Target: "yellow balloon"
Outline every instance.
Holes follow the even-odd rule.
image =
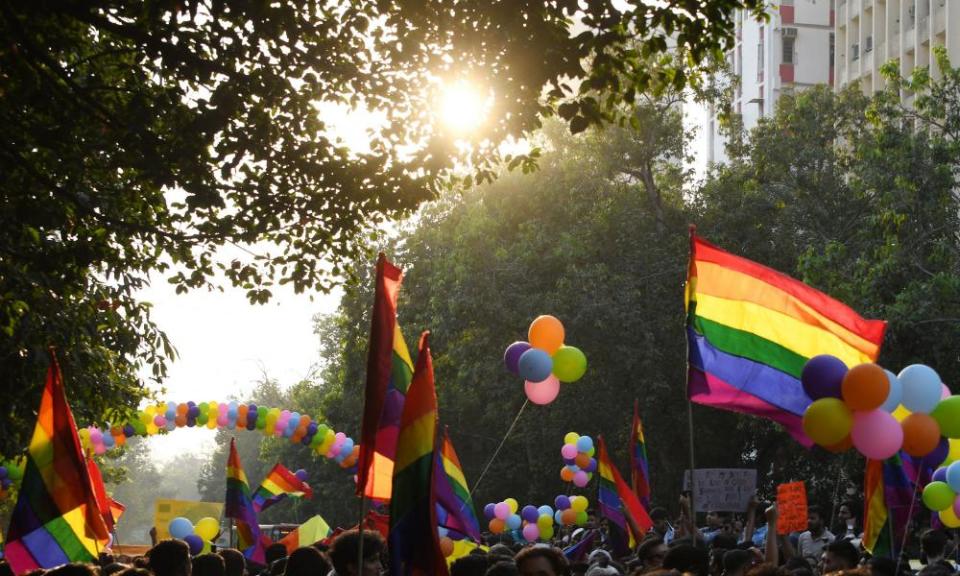
[[[955,461],[960,460],[960,439],[948,439],[949,447],[948,454],[945,459],[939,466],[947,466]]]
[[[511,514],[516,514],[518,507],[518,503],[516,499],[512,498],[507,498],[504,502],[508,505]]]
[[[576,500],[571,499],[571,508],[576,512],[582,512],[586,511],[589,503],[587,498],[582,496],[578,496]]]
[[[195,525],[194,530],[195,534],[201,537],[205,542],[213,540],[220,531],[220,525],[216,518],[210,517],[201,518]]]
[[[576,444],[576,443],[580,437],[578,433],[572,432],[568,432],[564,438],[564,443],[567,444]]]
[[[960,518],[956,515],[952,506],[951,506],[939,512],[939,517],[942,522],[946,526],[950,528],[955,528],[960,527]]]
[[[908,410],[901,404],[891,413],[898,422],[902,422],[905,418],[911,414],[911,411]]]
[[[821,446],[832,446],[842,441],[851,432],[853,421],[852,413],[842,400],[835,398],[821,398],[811,403],[804,413],[802,420],[803,428],[808,437]]]

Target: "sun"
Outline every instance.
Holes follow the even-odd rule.
[[[489,99],[483,97],[482,92],[478,87],[465,80],[461,80],[444,86],[441,91],[440,111],[440,118],[445,126],[455,133],[464,134],[472,132],[478,128],[484,121],[488,111]]]

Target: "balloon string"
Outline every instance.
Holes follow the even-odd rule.
[[[513,430],[524,410],[529,403],[529,398],[522,405],[512,423],[493,454],[488,461],[485,466],[479,477],[468,494],[472,498],[473,494],[482,481],[493,462],[496,458],[501,450],[507,439]]]
[[[899,574],[903,557],[903,552],[909,532],[909,529],[912,522],[912,517],[915,503],[917,499],[917,494],[920,483],[920,476],[923,472],[924,458],[921,458],[915,469],[915,475],[910,505],[908,512],[906,524],[904,527],[904,533],[901,542],[901,546],[899,550],[894,552],[897,554],[897,561],[895,574]],[[891,532],[894,525],[894,522],[891,522]]]

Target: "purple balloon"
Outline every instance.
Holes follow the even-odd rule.
[[[202,551],[204,543],[200,536],[193,534],[185,536],[184,541],[188,544],[190,551],[191,555],[198,555]]]
[[[539,517],[539,513],[536,507],[531,505],[527,505],[522,508],[521,514],[522,518],[528,522],[532,523],[536,523]]]
[[[564,495],[558,495],[555,499],[555,508],[562,511],[570,508],[570,501],[568,497]]]
[[[934,450],[923,457],[923,461],[931,464],[943,462],[947,457],[949,453],[949,442],[947,438],[941,437],[937,446]]]
[[[932,481],[937,481],[946,482],[946,471],[947,471],[946,467],[940,467],[935,470],[932,476]]]
[[[805,393],[813,400],[829,397],[840,398],[842,381],[848,369],[844,362],[835,356],[827,355],[813,356],[804,366],[801,375],[801,380]]]
[[[495,503],[488,503],[484,508],[484,514],[486,518],[492,520],[495,516]]]
[[[8,472],[6,467],[4,466],[0,466],[0,479],[4,479],[8,477]]]
[[[302,481],[306,481],[308,474],[306,470],[302,469],[298,469],[295,473],[295,475],[298,479]]]
[[[594,458],[590,458],[589,462],[587,466],[584,470],[591,473],[596,471],[597,467],[597,462]]]
[[[519,359],[522,354],[532,347],[529,343],[522,341],[517,341],[508,346],[505,351],[503,360],[507,370],[516,375],[519,375]]]
[[[3,478],[0,482],[0,488],[5,489],[9,488],[11,484],[12,486],[12,480],[9,478]]]

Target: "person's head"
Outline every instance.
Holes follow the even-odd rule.
[[[450,576],[484,576],[489,566],[488,558],[486,554],[469,554],[460,558],[453,562],[450,568]]]
[[[669,570],[676,570],[682,573],[690,573],[696,576],[706,576],[709,571],[709,557],[706,549],[688,544],[680,544],[669,549],[663,561],[662,568]]]
[[[76,562],[62,565],[46,571],[44,575],[63,576],[99,576],[99,567],[93,564],[88,564]]]
[[[720,512],[714,511],[708,511],[706,517],[707,527],[712,530],[721,528],[726,520],[727,518],[726,514]]]
[[[512,561],[513,559],[513,552],[506,544],[499,543],[492,546],[489,551],[491,557],[491,562],[494,562],[500,559],[506,559]]]
[[[148,566],[149,570],[157,576],[191,576],[192,568],[189,547],[183,540],[169,539],[160,542],[147,552]]]
[[[668,549],[661,537],[651,537],[644,540],[637,549],[637,557],[645,570],[648,570],[661,567]]]
[[[784,566],[785,570],[789,572],[793,576],[812,576],[811,564],[805,559],[799,556],[795,556],[787,560]]]
[[[879,557],[872,557],[867,561],[866,566],[869,570],[872,576],[896,576],[897,570],[897,563],[893,558]]]
[[[813,534],[819,534],[823,531],[824,527],[822,512],[821,508],[817,505],[812,505],[808,507],[808,529]]]
[[[246,571],[246,560],[243,554],[238,550],[231,548],[221,548],[216,553],[223,558],[225,566],[225,576],[244,576]]]
[[[489,567],[484,574],[484,576],[518,576],[519,572],[515,563],[511,560],[498,560]]]
[[[600,549],[596,549],[591,552],[588,556],[588,564],[593,565],[599,565],[605,567],[610,563],[611,559],[610,554],[606,550]]]
[[[531,547],[523,550],[516,556],[515,563],[521,576],[569,576],[569,568],[567,560],[560,550],[552,547]]]
[[[269,572],[270,576],[282,576],[286,570],[287,557],[283,557],[273,561],[269,566]]]
[[[936,529],[931,529],[925,531],[921,537],[921,547],[923,554],[927,557],[928,562],[937,560],[943,558],[948,541],[948,535],[944,530]]]
[[[738,539],[734,534],[725,532],[719,532],[712,540],[710,544],[710,548],[719,548],[727,550],[737,548],[738,543]]]
[[[590,566],[584,576],[617,576],[621,573],[612,565],[603,566],[597,565]]]
[[[192,563],[192,576],[225,576],[225,564],[223,558],[218,555],[209,553],[199,555],[193,558]]]
[[[295,550],[287,559],[284,576],[324,576],[330,571],[331,566],[317,549],[312,547],[303,547]]]
[[[332,544],[329,555],[331,563],[339,576],[378,576],[381,568],[381,556],[385,548],[382,536],[376,531],[365,530],[362,534],[363,542],[363,569],[357,570],[357,559],[361,535],[359,531],[355,529],[340,533]]]
[[[649,516],[653,524],[653,529],[657,532],[662,535],[666,534],[668,527],[668,512],[662,507],[655,507],[650,510]]]
[[[827,545],[822,552],[820,573],[825,574],[842,570],[849,570],[857,567],[859,560],[859,554],[856,548],[848,541],[836,541]]]
[[[287,550],[285,545],[277,542],[268,546],[265,551],[265,558],[267,566],[272,566],[274,562],[287,556]]]
[[[153,576],[153,573],[147,569],[142,567],[129,567],[116,574],[116,576]]]
[[[723,556],[723,573],[727,576],[745,576],[748,569],[752,566],[754,558],[753,554],[745,550],[735,549],[726,552]]]
[[[100,576],[110,576],[117,573],[122,571],[128,567],[128,565],[121,563],[117,562],[113,562],[103,566],[100,570]]]

